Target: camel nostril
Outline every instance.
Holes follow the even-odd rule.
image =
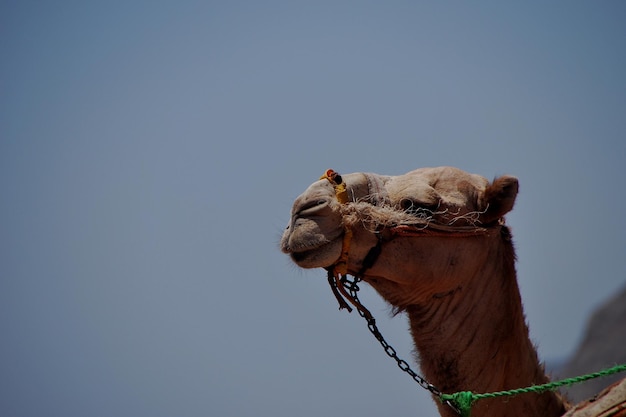
[[[295,216],[303,216],[311,215],[316,213],[326,205],[328,205],[328,200],[324,199],[320,199],[318,200],[314,200],[307,203],[303,205],[296,211]]]

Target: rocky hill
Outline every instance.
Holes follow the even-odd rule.
[[[626,364],[626,285],[619,293],[612,297],[594,311],[588,323],[583,340],[575,353],[558,373],[560,377],[572,377],[598,371],[619,364]],[[618,380],[626,378],[626,374],[623,372],[618,374],[593,380],[562,390],[573,402],[577,402],[592,397],[610,384]]]

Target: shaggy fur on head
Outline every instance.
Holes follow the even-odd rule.
[[[393,227],[402,225],[422,227],[425,228],[433,224],[441,226],[453,226],[456,224],[476,227],[481,229],[482,223],[479,217],[487,212],[485,211],[476,211],[463,214],[455,213],[451,213],[447,210],[443,211],[433,211],[426,209],[413,210],[409,209],[405,210],[400,210],[387,205],[383,206],[375,206],[365,202],[356,202],[354,203],[348,203],[341,206],[341,211],[345,225],[352,226],[361,223],[366,230],[374,231],[382,227]]]

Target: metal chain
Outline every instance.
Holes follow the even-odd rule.
[[[395,360],[399,368],[406,373],[423,388],[427,390],[453,409],[460,414],[460,411],[451,401],[442,399],[443,394],[439,389],[415,372],[406,361],[398,356],[396,351],[385,339],[376,325],[376,320],[362,304],[358,297],[359,288],[358,283],[363,280],[356,275],[351,282],[346,275],[341,276],[341,282],[354,301],[358,314],[366,320],[368,329],[383,348],[386,354],[391,358]]]

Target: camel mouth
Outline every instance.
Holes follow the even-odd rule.
[[[301,247],[296,249],[290,248],[286,252],[296,261],[305,259],[313,255],[321,250],[324,250],[325,247],[333,243],[332,241],[328,241],[320,243],[315,245],[311,245],[306,247]]]
[[[301,248],[296,251],[291,250],[288,254],[297,265],[304,268],[312,268],[327,267],[333,264],[337,259],[341,252],[342,239],[337,239],[305,248]]]

